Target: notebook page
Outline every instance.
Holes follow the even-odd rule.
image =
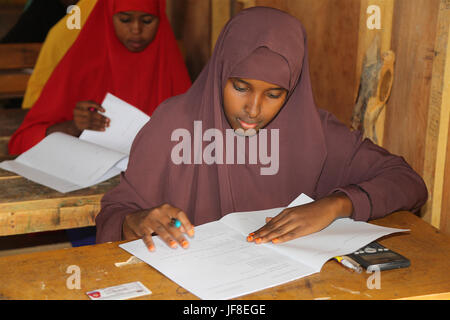
[[[336,256],[349,254],[379,238],[386,235],[398,232],[404,232],[409,230],[389,228],[378,226],[364,222],[358,222],[348,218],[336,220],[321,231],[280,244],[267,243],[262,245],[281,253],[308,265],[315,269],[320,269],[326,261]],[[266,224],[265,219],[268,217],[273,217],[282,212],[285,208],[277,208],[273,209],[250,212],[240,212],[227,215],[221,219],[223,223],[239,232],[244,238],[250,233],[257,230]],[[297,206],[312,202],[314,200],[303,194],[302,194],[287,207]]]
[[[123,154],[100,146],[83,141],[75,137],[62,133],[56,132],[46,137],[38,144],[18,157],[14,161],[18,164],[32,168],[75,185],[82,186],[88,186],[93,184],[98,180],[121,160],[127,156]],[[44,178],[40,183],[53,188],[51,181]]]
[[[158,237],[153,237],[156,249],[154,252],[149,252],[142,240],[138,240],[119,245],[123,249],[155,268],[167,277],[195,295],[202,299],[208,299],[220,300],[229,299],[282,284],[314,273],[318,271],[287,256],[261,246],[257,247],[252,243],[248,243],[242,235],[234,230],[223,225],[219,220],[196,227],[195,237],[189,240],[189,249],[179,248],[175,249],[170,248]]]
[[[109,93],[108,93],[103,101],[101,105],[105,109],[105,113],[101,113],[111,119],[110,126],[104,132],[88,130],[84,130],[80,136],[80,139],[91,142],[116,151],[129,155],[131,147],[135,137],[140,130],[150,119],[150,117],[138,109],[133,106]]]

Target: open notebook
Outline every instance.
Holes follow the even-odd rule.
[[[111,119],[110,127],[103,132],[85,130],[78,138],[62,133],[54,133],[48,136],[35,146],[12,161],[5,161],[0,164],[0,168],[14,172],[30,180],[64,193],[88,187],[106,180],[117,175],[122,171],[126,170],[131,146],[135,137],[140,130],[151,118],[133,106],[108,93],[102,103],[105,110],[104,115]]]
[[[382,227],[346,218],[336,220],[326,228],[319,232],[280,244],[275,245],[270,243],[257,245],[246,241],[246,235],[264,226],[266,217],[274,217],[285,208],[275,208],[261,211],[231,213],[216,221],[195,227],[195,237],[189,240],[190,244],[188,249],[179,248],[175,249],[170,248],[157,236],[153,237],[156,250],[150,253],[141,239],[118,245],[123,249],[150,265],[185,289],[202,299],[215,300],[230,299],[288,282],[319,272],[326,261],[336,256],[349,254],[385,235],[406,230]],[[294,207],[314,201],[307,196],[302,194],[287,207]]]

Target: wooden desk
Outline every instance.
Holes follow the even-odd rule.
[[[0,169],[0,236],[4,236],[46,231],[77,228],[95,225],[95,217],[98,213],[100,209],[100,202],[104,193],[118,184],[120,178],[117,176],[109,180],[92,187],[64,194],[35,183],[17,175]]]
[[[381,272],[381,289],[368,289],[367,280],[372,274],[363,273],[356,274],[333,261],[327,262],[319,273],[282,285],[245,296],[240,299],[268,300],[315,299],[398,299],[407,298],[420,299],[424,298],[439,299],[450,299],[450,238],[411,213],[398,212],[374,223],[391,227],[412,229],[410,233],[393,235],[383,238],[380,243],[410,258],[411,264],[410,268],[385,271]],[[0,258],[0,299],[88,299],[85,293],[93,290],[135,281],[140,281],[152,291],[152,295],[146,296],[138,299],[198,299],[145,263],[140,263],[118,267],[114,263],[127,261],[131,255],[118,247],[119,242],[106,244]],[[71,274],[67,273],[68,267],[74,265],[79,266],[81,273],[81,289],[68,289],[66,283]]]
[[[0,169],[0,236],[4,236],[83,227],[95,225],[95,217],[100,209],[100,201],[104,193],[118,184],[119,176],[111,179],[96,186],[64,194],[30,181],[14,173]],[[14,157],[8,155],[7,145],[10,137],[23,121],[27,111],[22,109],[0,110],[0,161],[14,159]]]

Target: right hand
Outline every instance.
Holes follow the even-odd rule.
[[[75,126],[79,131],[88,130],[101,131],[105,131],[110,124],[110,119],[100,114],[99,112],[105,112],[105,109],[103,107],[92,101],[81,101],[76,104],[73,113],[73,121]]]
[[[187,233],[190,237],[194,237],[194,228],[187,216],[183,211],[168,204],[162,204],[164,205],[147,210],[140,211],[135,213],[128,214],[125,218],[122,229],[123,233],[123,238],[126,240],[133,240],[142,238],[147,247],[150,251],[154,251],[155,247],[152,238],[152,233],[157,233],[160,238],[170,247],[174,249],[179,245],[184,248],[188,248],[189,243],[183,235],[183,233]],[[172,218],[178,219],[181,223],[180,228],[176,228],[171,222]]]

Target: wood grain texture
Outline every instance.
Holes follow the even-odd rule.
[[[385,106],[390,94],[390,90],[392,86],[392,77],[394,76],[393,65],[395,58],[395,53],[391,51],[392,27],[394,6],[395,0],[361,0],[359,27],[358,48],[356,71],[356,78],[358,82],[356,87],[355,96],[358,95],[355,104],[354,115],[359,113],[359,109],[373,109],[377,112],[369,112],[367,117],[372,119],[364,125],[365,115],[363,113],[363,124],[362,128],[366,136],[370,138],[376,143],[382,146],[384,141],[384,132],[386,113]],[[388,67],[391,78],[389,82],[389,93],[381,100],[379,96],[380,85],[386,70],[382,70],[380,75],[376,69],[384,67]],[[372,18],[379,18],[380,22],[380,26],[368,26],[368,21],[373,22]],[[372,5],[379,9],[379,12],[370,10]],[[352,128],[356,129],[356,125],[352,123]],[[372,131],[367,135],[365,131]]]
[[[384,147],[393,153],[403,156],[406,160],[419,174],[423,174],[425,151],[425,134],[427,126],[428,108],[432,75],[432,70],[435,53],[435,43],[436,29],[439,6],[439,0],[395,0],[392,41],[392,49],[396,54],[395,76],[391,96],[387,104]]]
[[[195,80],[209,59],[211,52],[211,0],[167,0],[168,6],[168,13],[171,24],[176,37],[182,44],[186,65],[192,80]]]
[[[450,235],[450,142],[449,144],[450,138],[450,128],[449,126],[448,136],[445,168],[443,173],[444,181],[442,197],[442,202],[440,222],[440,230]]]
[[[240,10],[254,5],[272,7],[285,11],[299,19],[305,27],[308,38],[308,43],[311,79],[314,97],[317,106],[333,113],[344,123],[350,126],[352,111],[354,103],[354,92],[357,85],[356,71],[360,2],[352,0],[233,0],[212,0],[212,25],[211,44],[213,45],[221,29],[229,16],[236,13]],[[230,3],[235,4],[230,15],[229,9]]]
[[[35,64],[39,54],[42,44],[40,43],[22,43],[18,44],[0,44],[0,70],[10,69],[14,69],[33,68]]]
[[[425,142],[424,168],[423,177],[429,189],[430,198],[425,208],[423,216],[426,221],[430,221],[435,227],[440,225],[441,216],[448,214],[442,206],[442,201],[445,201],[443,193],[444,183],[444,169],[446,158],[450,156],[447,151],[449,122],[450,116],[450,17],[450,2],[442,0],[440,4],[438,18],[435,45],[435,57],[433,65],[430,96],[428,110],[427,128]]]
[[[436,298],[443,297],[450,292],[450,276],[447,271],[450,267],[450,238],[409,212],[399,212],[374,222],[379,225],[412,229],[409,233],[384,237],[380,242],[391,249],[406,255],[411,261],[410,268],[385,271],[381,272],[381,289],[369,289],[366,282],[371,275],[365,272],[358,274],[352,272],[333,261],[327,262],[319,273],[275,287],[241,297],[242,300],[341,299],[399,299],[429,296]],[[61,299],[88,300],[86,292],[93,290],[135,281],[140,281],[154,293],[137,299],[158,300],[198,299],[145,263],[140,263],[116,267],[114,263],[127,261],[130,257],[128,253],[118,247],[118,243],[108,243],[99,245],[6,257],[0,259],[0,270],[2,270],[2,280],[0,284],[0,299]],[[72,265],[79,266],[81,273],[81,289],[67,289],[66,283],[69,276],[66,269]]]
[[[306,29],[308,40],[309,58],[312,87],[315,101],[317,106],[331,112],[344,123],[350,126],[353,107],[355,100],[354,93],[358,82],[356,75],[360,5],[360,1],[346,0],[256,0],[256,5],[261,5],[273,7],[286,11],[300,20]]]
[[[10,158],[8,150],[8,145],[10,138],[13,134],[19,127],[23,121],[28,110],[18,109],[0,109],[0,161],[7,160],[7,158]],[[0,178],[2,175],[0,172]]]
[[[64,194],[38,184],[21,177],[13,177],[9,179],[0,179],[0,236],[66,229],[70,229],[95,225],[95,218],[100,210],[100,202],[104,193],[118,184],[120,178],[116,177],[92,187]]]

